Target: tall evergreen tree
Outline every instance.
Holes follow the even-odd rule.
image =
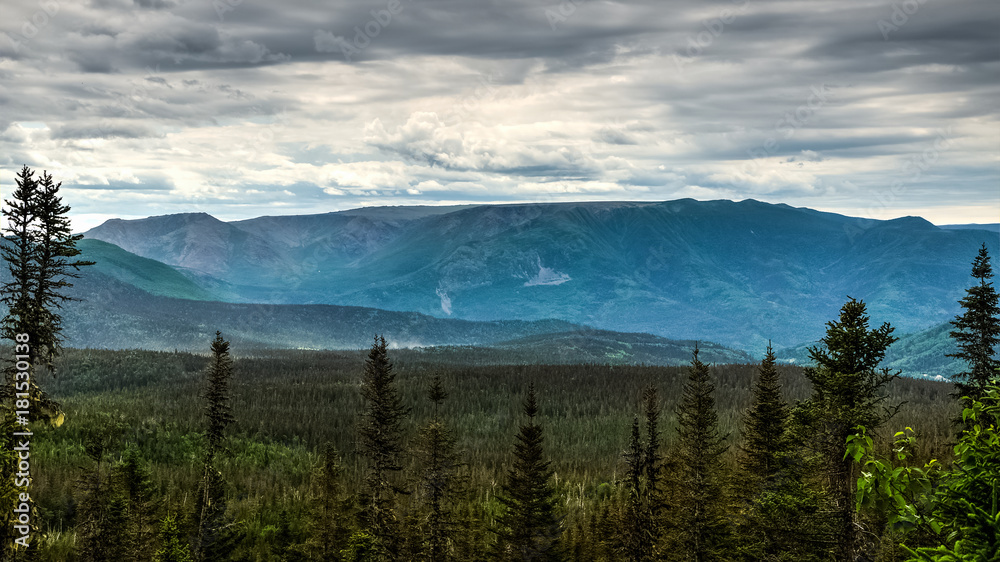
[[[193,554],[196,561],[228,559],[235,537],[232,522],[228,519],[225,495],[225,481],[222,474],[217,470],[215,460],[222,447],[226,429],[234,420],[229,400],[229,383],[232,376],[232,361],[229,350],[229,342],[223,339],[218,331],[211,345],[212,357],[207,373],[207,386],[204,393],[205,401],[204,413],[206,420],[206,447],[204,453],[202,473],[195,505],[194,519],[196,523]]]
[[[633,419],[628,447],[623,455],[626,470],[624,479],[625,487],[625,495],[621,509],[619,545],[616,550],[620,559],[632,562],[647,562],[652,559],[653,549],[652,523],[646,487],[648,481],[646,460],[648,459],[641,437],[639,421],[637,417]]]
[[[38,323],[34,298],[38,281],[38,270],[36,236],[38,185],[33,172],[25,165],[15,178],[16,187],[12,194],[13,199],[4,201],[5,206],[2,213],[6,220],[4,231],[5,242],[0,249],[11,275],[11,281],[4,283],[2,289],[2,301],[8,306],[8,312],[3,321],[3,338],[13,341],[18,333],[28,333],[32,358],[37,357]]]
[[[985,242],[972,264],[972,275],[978,282],[966,290],[966,296],[959,301],[964,311],[951,322],[955,329],[949,333],[956,342],[959,352],[947,356],[961,359],[967,363],[969,370],[956,374],[956,386],[960,396],[968,397],[966,405],[981,398],[991,380],[998,377],[997,369],[1000,368],[1000,362],[995,358],[997,346],[1000,341],[1000,306],[998,306],[998,295],[992,283],[993,272]]]
[[[3,337],[12,340],[17,333],[29,334],[31,364],[38,360],[51,369],[53,359],[58,355],[61,340],[62,320],[60,310],[65,302],[73,299],[63,293],[73,285],[67,279],[79,277],[78,270],[95,262],[69,259],[80,254],[75,245],[83,235],[72,235],[67,214],[71,208],[63,204],[58,194],[61,183],[55,183],[51,175],[44,171],[37,180],[32,171],[25,165],[17,175],[12,200],[6,200],[3,215],[8,219],[4,234],[5,242],[0,250],[11,274],[11,280],[3,285],[3,302],[8,305],[8,312],[3,321]]]
[[[827,322],[827,331],[821,346],[810,348],[809,353],[816,366],[804,370],[813,387],[812,397],[795,408],[796,423],[808,433],[800,436],[801,442],[808,444],[818,455],[827,488],[830,492],[832,534],[830,547],[837,560],[855,560],[857,544],[854,503],[855,474],[852,459],[845,458],[847,437],[855,432],[855,427],[862,426],[872,433],[893,414],[895,410],[884,407],[886,385],[899,375],[877,365],[883,360],[887,347],[897,339],[892,334],[894,329],[887,323],[870,330],[865,303],[852,298],[841,308],[838,322]]]
[[[559,559],[561,525],[556,513],[555,491],[550,482],[553,472],[544,456],[542,427],[536,422],[538,407],[534,386],[531,382],[523,406],[523,412],[527,419],[520,427],[514,451],[514,462],[507,475],[507,479],[503,486],[503,495],[498,498],[505,508],[498,520],[496,552],[500,560],[515,561],[542,561]]]
[[[727,540],[726,502],[723,493],[722,455],[727,451],[726,438],[719,431],[714,395],[715,387],[711,380],[708,366],[699,360],[697,345],[677,409],[678,427],[676,488],[677,502],[675,507],[676,551],[683,559],[698,562],[720,559]]]
[[[211,345],[212,360],[207,373],[207,385],[204,395],[206,402],[204,409],[204,413],[207,423],[205,435],[207,441],[206,456],[207,463],[211,464],[222,446],[226,429],[234,420],[229,398],[229,385],[232,375],[233,366],[229,348],[230,344],[222,338],[221,332],[217,331],[216,336]]]
[[[59,187],[46,172],[39,181],[26,165],[16,175],[12,200],[5,200],[2,215],[7,219],[0,251],[11,275],[11,280],[2,285],[2,302],[9,307],[0,327],[3,337],[12,341],[16,355],[27,356],[29,381],[26,388],[16,387],[17,392],[27,392],[30,405],[28,416],[18,415],[14,421],[21,426],[38,419],[46,419],[58,426],[62,421],[61,407],[37,386],[34,375],[38,360],[50,368],[57,352],[62,319],[58,310],[67,298],[60,291],[70,285],[65,279],[76,275],[67,268],[88,265],[93,262],[66,262],[64,258],[77,255],[75,244],[78,238],[70,235],[66,215],[70,207],[62,205],[57,193]],[[14,410],[12,401],[15,390],[15,362],[9,362],[4,369],[4,384],[0,385],[0,408]],[[10,483],[14,478],[13,466],[0,462],[0,479]],[[4,540],[0,552],[7,560],[23,556],[9,551],[14,540]],[[0,502],[0,512],[12,513],[13,503]],[[12,530],[5,524],[0,537],[6,539]],[[36,548],[32,545],[26,554],[31,557]]]
[[[662,477],[663,471],[663,456],[660,451],[660,441],[659,418],[662,407],[656,387],[651,384],[644,390],[643,399],[646,429],[646,440],[643,452],[643,461],[645,478],[644,495],[643,499],[648,513],[649,525],[649,539],[651,546],[651,556],[657,558],[661,536],[661,520],[666,506],[664,496]]]
[[[155,487],[149,469],[136,447],[128,447],[120,460],[114,467],[112,473],[112,482],[119,500],[116,506],[112,510],[121,510],[120,518],[124,521],[122,537],[125,556],[127,560],[149,560],[153,553],[153,545],[156,534],[154,523],[159,504]]]
[[[751,407],[743,414],[743,441],[737,459],[740,471],[734,490],[737,518],[737,549],[739,557],[746,560],[814,560],[817,541],[815,515],[818,507],[818,496],[804,484],[803,464],[790,433],[790,409],[784,399],[775,357],[770,342],[753,387]]]
[[[30,380],[27,391],[32,405],[29,416],[21,421],[44,419],[58,426],[62,421],[61,407],[35,383],[34,370],[38,362],[50,369],[54,358],[58,355],[62,326],[60,310],[65,302],[71,299],[62,292],[73,285],[66,280],[77,276],[78,269],[94,262],[66,260],[79,254],[74,244],[82,237],[71,235],[66,214],[71,208],[62,204],[58,194],[60,184],[55,184],[50,174],[44,172],[38,180],[28,167],[24,166],[17,175],[12,200],[6,200],[3,214],[7,219],[1,253],[7,264],[12,279],[2,286],[2,301],[9,307],[2,323],[2,337],[13,340],[19,355],[28,355]],[[4,370],[7,384],[0,386],[0,398],[4,403],[12,397],[14,369],[12,363]],[[27,341],[15,339],[18,334],[27,334]]]
[[[793,445],[786,432],[790,411],[782,395],[780,377],[776,367],[776,359],[769,341],[765,357],[759,368],[758,376],[753,388],[751,407],[743,414],[743,443],[740,449],[739,464],[748,481],[750,495],[754,496],[770,484],[775,482],[787,464],[787,456]]]
[[[342,468],[338,454],[331,444],[326,444],[321,464],[313,473],[312,482],[312,495],[307,524],[308,538],[303,549],[310,560],[321,561],[341,561],[341,551],[345,549],[351,533],[350,519],[353,512],[353,506],[350,498],[345,495],[342,483]]]
[[[365,364],[361,388],[361,393],[365,403],[359,427],[359,441],[360,451],[367,461],[365,478],[366,496],[362,509],[362,519],[366,532],[371,535],[376,560],[397,560],[400,554],[401,537],[395,511],[397,494],[404,492],[396,483],[393,475],[402,470],[403,440],[402,423],[409,411],[403,404],[401,396],[396,386],[393,367],[388,358],[387,347],[384,337],[376,337]]]
[[[434,417],[421,432],[419,458],[422,468],[422,494],[427,512],[427,530],[423,541],[426,550],[424,558],[431,562],[441,562],[455,559],[454,553],[459,525],[455,510],[455,502],[462,486],[458,471],[462,464],[456,449],[456,439],[442,419],[440,411],[441,404],[447,397],[439,376],[435,376],[428,388],[427,397],[434,405]]]
[[[76,247],[76,243],[83,238],[82,234],[73,236],[67,214],[71,208],[63,203],[58,193],[61,183],[54,183],[53,177],[44,171],[38,179],[35,204],[38,223],[36,229],[36,280],[33,297],[35,311],[38,316],[38,331],[34,340],[40,354],[39,358],[51,370],[54,358],[58,355],[62,339],[62,319],[58,311],[64,303],[74,299],[64,294],[65,290],[73,286],[67,279],[79,277],[79,268],[96,263],[91,261],[72,260],[81,253]]]

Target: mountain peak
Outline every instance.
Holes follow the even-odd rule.
[[[939,228],[920,216],[905,216],[883,222],[884,227],[897,228],[903,228],[921,230],[939,229]]]

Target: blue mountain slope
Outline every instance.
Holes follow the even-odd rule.
[[[778,347],[818,338],[849,295],[867,301],[874,322],[889,321],[904,331],[916,331],[950,319],[968,282],[970,264],[980,244],[986,242],[994,258],[1000,254],[1000,242],[984,229],[944,230],[916,217],[878,221],[752,201],[688,201],[485,205],[430,211],[425,208],[387,208],[296,217],[265,217],[227,224],[204,215],[181,215],[107,223],[87,234],[177,267],[198,284],[230,301],[353,305],[473,320],[553,318],[623,332],[645,332],[676,339],[704,338],[759,352],[770,338]]]

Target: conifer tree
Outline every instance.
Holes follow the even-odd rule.
[[[100,422],[85,429],[83,439],[84,453],[91,460],[92,468],[85,473],[79,484],[81,495],[78,506],[77,540],[76,548],[82,562],[100,562],[124,559],[126,546],[125,535],[126,520],[123,494],[120,488],[114,486],[113,472],[110,468],[110,460],[119,450],[127,425],[122,419],[105,414],[99,417]]]
[[[498,520],[496,552],[498,559],[508,561],[542,561],[559,559],[559,537],[561,533],[560,522],[556,514],[555,492],[550,482],[553,473],[543,451],[543,429],[536,421],[538,406],[534,386],[531,382],[523,406],[523,412],[527,419],[520,427],[515,446],[513,466],[509,470],[503,488],[503,495],[498,498],[505,508]]]
[[[812,382],[813,392],[810,399],[798,405],[794,411],[797,425],[806,431],[799,440],[811,447],[818,455],[831,501],[829,522],[833,530],[830,545],[837,560],[855,559],[857,536],[854,505],[855,476],[851,459],[845,458],[847,436],[854,434],[856,426],[862,426],[872,433],[895,412],[884,406],[886,385],[899,375],[879,366],[885,355],[886,350],[896,339],[892,334],[894,329],[886,322],[876,329],[869,329],[869,320],[864,302],[851,298],[841,309],[838,321],[827,323],[827,331],[821,346],[810,348],[809,353],[816,366],[805,369],[805,376]]]
[[[229,399],[229,383],[232,376],[232,361],[229,350],[229,342],[222,339],[221,332],[217,331],[216,336],[211,345],[212,359],[207,375],[207,387],[204,395],[206,402],[204,413],[207,423],[205,436],[207,441],[206,456],[206,463],[211,464],[222,446],[226,429],[234,420]]]
[[[80,254],[74,246],[80,237],[71,236],[66,215],[70,208],[62,204],[57,194],[60,184],[54,184],[50,175],[44,172],[40,181],[26,165],[16,175],[13,199],[4,201],[3,216],[7,219],[0,251],[11,275],[11,280],[2,285],[2,302],[9,307],[0,327],[3,337],[12,341],[16,353],[27,358],[29,380],[25,388],[17,388],[17,392],[27,392],[31,405],[28,416],[17,415],[14,422],[22,426],[33,420],[44,419],[55,425],[63,423],[60,405],[50,398],[35,382],[35,365],[40,361],[51,370],[53,358],[58,354],[62,321],[58,310],[68,298],[61,290],[71,286],[65,278],[78,276],[68,269],[93,264],[84,261],[68,262],[64,259]],[[15,365],[12,361],[5,365],[3,383],[0,387],[0,408],[13,410]],[[7,483],[13,479],[14,472],[6,472],[7,465],[2,465],[0,478]],[[12,514],[13,504],[0,502],[0,511]],[[11,554],[6,552],[13,540],[0,545],[0,555]],[[5,537],[8,532],[5,525],[0,537]],[[30,547],[28,555],[33,557],[34,547]]]
[[[45,346],[40,344],[45,338],[41,336],[46,330],[43,324],[43,318],[48,316],[37,309],[35,297],[39,287],[38,241],[39,187],[33,171],[26,166],[16,174],[13,199],[4,201],[3,216],[7,219],[4,229],[4,239],[0,251],[11,275],[11,280],[2,285],[2,301],[9,308],[2,322],[3,337],[11,341],[22,360],[27,355],[29,382],[27,391],[32,405],[27,416],[19,416],[18,421],[21,425],[40,418],[44,410],[58,410],[58,406],[47,397],[36,384],[35,369],[38,358],[45,356]],[[0,386],[0,399],[4,408],[14,408],[10,402],[14,397],[14,379],[16,371],[14,362],[5,357],[4,364],[5,385]],[[6,478],[13,475],[0,475]],[[18,334],[27,335],[25,339]]]
[[[628,447],[623,455],[626,469],[625,478],[625,496],[620,519],[620,543],[617,549],[619,558],[632,562],[646,562],[652,559],[653,544],[651,526],[652,522],[648,502],[646,486],[648,481],[646,473],[648,457],[641,439],[639,421],[637,417],[633,419]]]
[[[353,514],[353,506],[349,497],[345,496],[342,481],[342,468],[338,454],[331,444],[326,444],[321,465],[313,472],[312,483],[312,498],[307,526],[308,536],[304,549],[310,560],[321,561],[336,561],[341,560],[340,552],[346,548],[348,540],[351,535],[350,519]]]
[[[769,341],[765,357],[759,368],[758,376],[753,388],[752,404],[743,417],[743,443],[740,449],[739,464],[748,481],[750,495],[755,496],[763,489],[777,480],[787,461],[786,456],[793,446],[785,431],[788,425],[789,409],[782,395],[780,377],[776,367],[776,359]]]
[[[39,358],[51,369],[53,360],[59,353],[62,340],[62,319],[58,311],[66,301],[76,300],[64,294],[64,290],[73,286],[67,279],[79,277],[79,268],[95,264],[91,261],[72,260],[81,253],[76,247],[76,243],[83,238],[82,234],[73,236],[67,214],[71,208],[63,204],[58,192],[62,182],[55,184],[50,174],[44,171],[38,179],[36,205],[38,222],[36,230],[36,281],[33,295],[34,309],[38,315],[38,332],[34,343],[42,354]]]
[[[997,369],[1000,368],[1000,362],[995,358],[997,346],[1000,341],[1000,306],[998,306],[998,295],[992,283],[993,272],[985,242],[972,264],[972,275],[978,282],[966,290],[966,296],[959,301],[964,311],[951,322],[955,328],[949,335],[955,340],[959,351],[947,356],[961,359],[968,364],[968,370],[956,375],[956,385],[959,395],[968,398],[965,406],[982,397],[991,380],[998,377]]]
[[[362,511],[362,518],[365,529],[371,537],[376,560],[396,560],[400,555],[401,536],[395,512],[396,496],[403,491],[395,482],[393,475],[402,470],[403,440],[402,423],[408,412],[396,387],[393,367],[388,358],[385,337],[376,337],[365,364],[361,388],[364,405],[359,428],[359,439],[360,451],[367,461],[365,478],[366,496]]]
[[[741,558],[749,560],[775,560],[781,558],[805,561],[814,558],[817,543],[815,514],[818,509],[818,497],[804,483],[802,462],[790,433],[790,409],[784,399],[775,357],[770,342],[753,387],[751,407],[743,414],[743,440],[737,460],[741,471],[734,493],[737,504],[737,549]]]
[[[458,522],[453,508],[462,484],[458,472],[462,464],[456,450],[456,439],[441,417],[440,408],[442,403],[447,397],[439,376],[435,376],[429,386],[426,397],[434,404],[434,417],[421,432],[419,456],[423,471],[422,478],[422,490],[428,518],[427,531],[423,541],[426,549],[425,558],[431,562],[441,562],[454,559],[454,544],[457,538]]]
[[[158,505],[157,493],[149,470],[137,448],[129,447],[112,470],[112,482],[119,497],[118,504],[112,510],[118,509],[122,511],[121,517],[124,521],[122,537],[124,554],[128,560],[148,560],[152,555],[155,536],[154,520]]]
[[[190,549],[186,539],[178,524],[176,517],[169,512],[163,519],[161,524],[159,538],[160,546],[154,554],[153,558],[154,562],[193,562],[193,558],[190,552]]]
[[[651,384],[644,390],[643,399],[646,428],[646,441],[643,454],[643,459],[645,478],[644,495],[643,499],[648,513],[651,556],[657,558],[661,537],[661,522],[663,511],[666,506],[663,489],[662,474],[664,469],[663,462],[663,456],[660,452],[659,416],[661,411],[661,405],[656,387]]]
[[[3,322],[3,336],[12,340],[17,333],[27,333],[29,338],[31,362],[39,361],[51,369],[53,359],[58,355],[61,341],[62,319],[59,311],[64,303],[73,299],[64,294],[64,290],[73,286],[67,279],[79,277],[78,270],[95,262],[69,259],[81,254],[75,245],[84,236],[71,234],[70,223],[67,214],[71,208],[63,204],[58,194],[61,183],[54,183],[52,176],[45,171],[36,179],[33,172],[25,165],[16,177],[17,187],[13,193],[13,200],[7,200],[3,214],[7,219],[5,230],[5,243],[1,251],[13,279],[3,285],[3,302],[8,305],[8,313]]]
[[[0,249],[11,275],[11,281],[4,283],[2,289],[2,301],[8,306],[8,313],[3,320],[3,337],[13,341],[18,333],[28,333],[30,345],[38,341],[38,323],[34,298],[38,281],[38,271],[36,237],[38,183],[32,171],[25,165],[15,178],[16,187],[13,193],[13,199],[4,201],[3,215],[6,219],[4,234],[5,242]],[[32,357],[36,357],[38,349],[35,345],[31,345]]]
[[[225,480],[215,465],[216,456],[221,450],[227,426],[234,421],[229,400],[229,382],[232,376],[232,361],[229,351],[229,344],[218,331],[211,345],[213,356],[207,372],[207,387],[204,394],[206,401],[204,413],[207,422],[205,435],[206,445],[204,453],[202,473],[195,504],[196,535],[194,539],[193,557],[199,561],[227,560],[235,537],[232,521],[228,520],[225,494]]]
[[[725,436],[720,434],[714,396],[715,387],[711,380],[708,366],[699,360],[697,345],[677,409],[678,427],[676,488],[677,502],[674,520],[676,532],[675,547],[684,559],[700,562],[719,559],[727,539],[726,503],[723,495],[721,458],[727,449]]]

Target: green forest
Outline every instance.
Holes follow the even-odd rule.
[[[73,305],[62,292],[90,264],[80,261],[56,184],[47,173],[36,178],[25,166],[6,209],[4,258],[13,280],[3,286],[5,376],[0,452],[0,551],[4,560],[99,561],[431,561],[1000,560],[1000,455],[997,345],[1000,341],[1000,310],[986,246],[972,260],[970,283],[951,331],[964,372],[954,373],[952,383],[904,378],[880,365],[896,338],[892,327],[869,317],[865,302],[849,297],[819,343],[809,350],[811,368],[778,364],[770,349],[760,364],[705,364],[694,346],[688,365],[677,367],[592,364],[508,364],[479,357],[475,347],[444,348],[433,353],[397,348],[376,333],[366,351],[307,351],[234,348],[221,332],[205,340],[204,353],[63,348],[60,312]]]

